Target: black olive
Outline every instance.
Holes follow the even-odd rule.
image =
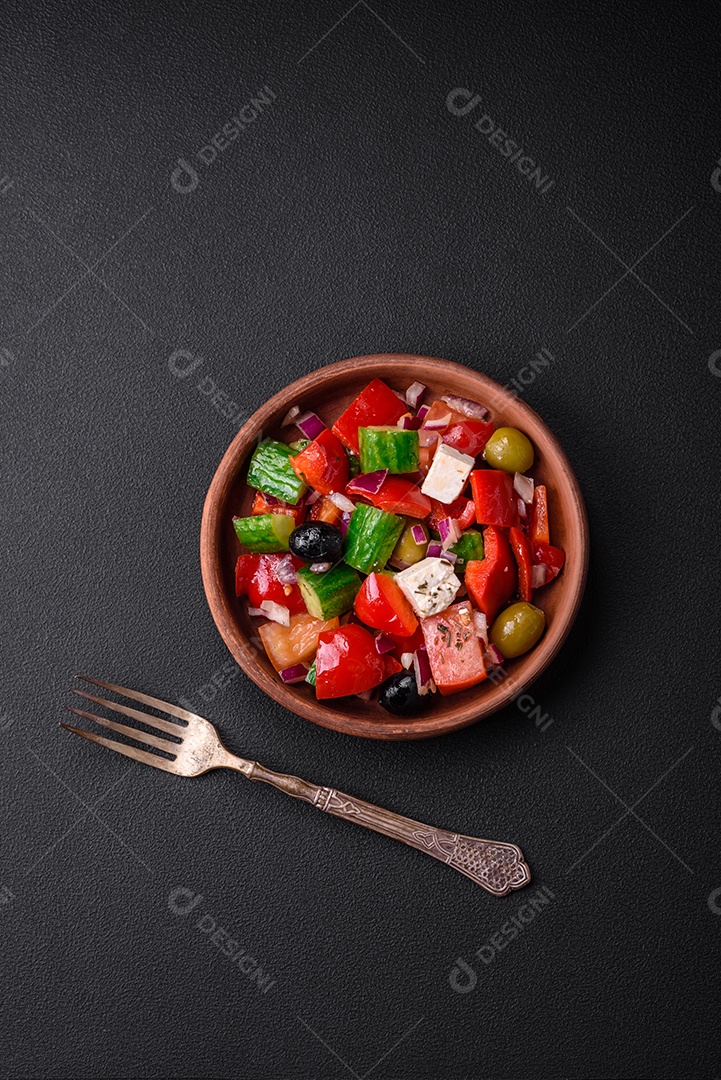
[[[426,705],[427,697],[421,696],[418,692],[416,679],[413,671],[404,671],[393,675],[382,686],[379,698],[379,704],[391,713],[401,716],[409,716],[418,712]]]
[[[290,551],[299,558],[308,563],[329,562],[335,564],[341,556],[343,538],[339,529],[329,523],[317,521],[303,524],[294,529],[289,538]]]

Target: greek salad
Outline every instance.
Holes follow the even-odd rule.
[[[425,404],[426,388],[416,381],[401,396],[378,378],[372,380],[328,429],[316,413],[291,407],[280,428],[287,441],[267,437],[254,449],[246,481],[255,492],[250,516],[232,519],[242,550],[236,565],[236,593],[259,623],[258,634],[269,660],[284,684],[309,683],[319,700],[376,694],[380,705],[394,715],[409,716],[420,712],[434,693],[453,695],[495,676],[506,662],[534,648],[544,632],[546,619],[536,594],[561,573],[565,552],[552,544],[547,489],[533,480],[534,447],[522,430],[495,426],[483,404],[449,394]]]

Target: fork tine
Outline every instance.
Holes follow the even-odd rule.
[[[61,722],[61,727],[92,742],[99,744],[135,760],[169,772],[177,773],[177,769],[174,761],[170,761],[157,755],[129,746],[124,745],[109,739]]]
[[[180,744],[173,743],[166,739],[161,738],[132,727],[109,720],[82,709],[69,706],[64,706],[68,711],[91,720],[101,726],[108,728],[131,738],[162,750],[167,753],[171,753],[180,749]]]
[[[189,723],[196,719],[197,715],[171,703],[131,689],[97,679],[78,674],[76,677],[85,681],[116,693],[120,695],[124,695],[151,707],[167,713]]]
[[[175,723],[152,716],[130,707],[97,696],[78,689],[71,689],[71,692],[129,717],[147,725],[172,734],[181,740],[188,729]]]

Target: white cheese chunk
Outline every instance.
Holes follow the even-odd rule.
[[[450,504],[461,494],[467,482],[469,475],[475,464],[475,458],[460,452],[454,448],[442,443],[435,454],[429,471],[425,479],[421,489],[424,494],[445,504]]]
[[[418,616],[423,617],[435,615],[446,609],[453,601],[461,585],[459,578],[455,575],[452,564],[445,559],[437,558],[426,558],[397,574],[394,580],[407,598]]]

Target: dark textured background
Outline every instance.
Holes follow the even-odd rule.
[[[6,5],[2,19],[1,278],[2,811],[0,1071],[13,1077],[149,1078],[708,1077],[718,1076],[718,954],[721,926],[717,780],[721,751],[718,486],[721,329],[718,324],[719,173],[717,13],[672,5],[356,3],[46,3]],[[291,379],[342,357],[383,350],[427,352],[467,363],[507,383],[545,346],[555,358],[524,393],[565,445],[587,500],[592,536],[591,574],[582,613],[564,652],[533,690],[545,731],[515,706],[473,730],[419,744],[377,744],[334,735],[284,712],[234,670],[205,605],[197,557],[202,499],[222,453],[245,416]],[[57,728],[73,671],[84,670],[195,705],[218,723],[231,748],[441,826],[519,842],[553,900],[487,963],[473,956],[528,899],[523,893],[499,901],[430,859],[227,773],[179,781],[81,743]],[[555,181],[543,196],[472,125],[486,111]],[[276,98],[210,166],[196,154],[265,85]],[[277,980],[264,994],[196,926],[206,914]],[[456,86],[482,94],[475,114],[452,116],[445,97]],[[174,915],[167,900],[178,886],[203,895],[192,915]],[[170,184],[179,159],[195,165],[198,185],[183,195]],[[477,971],[477,986],[462,994],[449,981],[458,957]],[[190,377],[175,378],[167,362],[177,349],[203,359]],[[210,399],[213,384],[226,395],[225,417]]]

